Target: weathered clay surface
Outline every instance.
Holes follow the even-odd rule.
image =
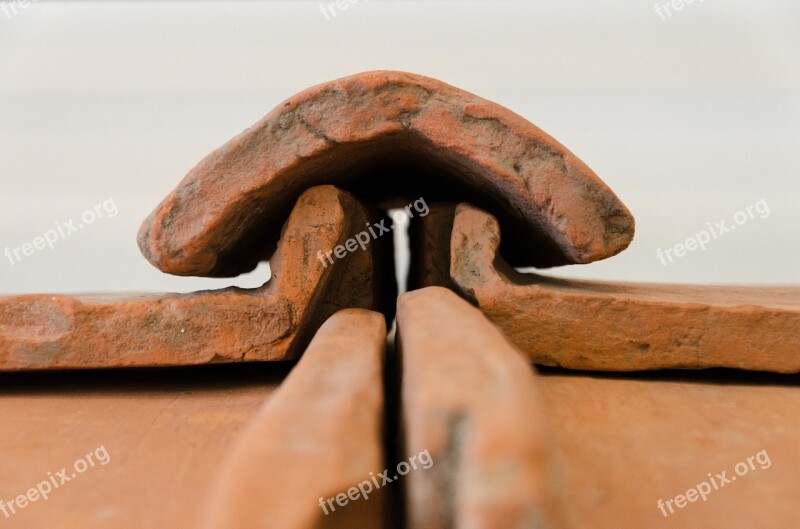
[[[378,474],[385,466],[382,453],[383,415],[383,369],[386,333],[386,326],[382,315],[360,309],[348,309],[335,314],[322,326],[295,368],[242,434],[215,481],[207,512],[201,525],[204,529],[289,529],[358,528],[381,529],[385,522],[383,517],[385,497],[382,489],[372,487],[370,473]],[[366,500],[357,487],[367,490],[366,481],[370,488]]]
[[[355,251],[325,267],[316,255],[318,251],[327,252],[361,230],[374,216],[352,196],[331,186],[321,186],[309,190],[300,197],[284,229],[279,247],[271,261],[273,278],[260,288],[249,290],[235,288],[181,295],[71,297],[56,295],[40,295],[0,298],[0,370],[180,365],[261,360],[278,360],[296,357],[325,318],[342,308],[357,307],[381,309],[394,298],[390,271],[384,268],[390,237],[375,240],[365,251]]]
[[[571,375],[558,371],[539,376],[541,391],[563,469],[570,511],[578,527],[590,528],[681,529],[765,529],[797,527],[800,516],[800,429],[794,427],[800,407],[799,375],[780,375],[741,372],[737,380],[730,371],[707,376],[702,372],[674,373],[633,380],[620,375]],[[686,493],[701,483],[701,490],[708,491],[705,502],[697,493]],[[717,476],[724,471],[730,483]]]
[[[692,369],[722,367],[790,373],[800,372],[800,350],[796,344],[800,332],[800,288],[695,286],[600,282],[564,280],[514,272],[499,256],[500,230],[497,222],[491,215],[467,204],[460,204],[456,211],[451,244],[451,278],[465,296],[476,302],[484,314],[536,363],[578,369],[622,371],[670,368]]]
[[[143,254],[159,269],[173,274],[228,276],[250,270],[269,254],[264,242],[277,235],[276,229],[299,194],[308,187],[326,182],[385,198],[401,193],[432,200],[470,201],[494,212],[514,238],[506,256],[517,265],[549,266],[593,261],[614,255],[627,247],[634,234],[634,221],[627,209],[589,167],[547,134],[510,110],[437,80],[404,72],[378,71],[355,75],[316,86],[289,98],[252,127],[203,159],[142,225],[138,241]]]
[[[398,336],[402,365],[402,426],[405,432],[405,452],[412,455],[427,450],[435,463],[427,470],[417,469],[407,475],[407,522],[409,528],[442,529],[455,527],[505,528],[564,527],[558,474],[549,456],[544,419],[535,376],[527,361],[481,313],[451,291],[440,287],[430,287],[402,295],[398,303]]]

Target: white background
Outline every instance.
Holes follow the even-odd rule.
[[[311,85],[369,69],[400,69],[432,76],[507,106],[543,128],[590,165],[626,203],[637,219],[637,238],[625,253],[604,262],[547,272],[574,277],[690,283],[798,283],[800,175],[800,2],[790,1],[697,0],[663,21],[651,1],[360,1],[327,21],[316,1],[274,2],[35,2],[10,19],[0,11],[0,249],[19,247],[54,226],[111,197],[120,211],[116,217],[100,219],[62,241],[13,265],[0,254],[0,293],[114,291],[185,291],[239,284],[253,287],[265,281],[265,270],[232,281],[173,277],[160,273],[140,256],[135,241],[139,223],[199,159],[260,118],[285,98]],[[656,249],[672,247],[706,227],[762,199],[770,206],[770,217],[755,219],[666,267],[656,258]]]

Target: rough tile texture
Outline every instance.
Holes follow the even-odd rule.
[[[347,505],[328,505],[325,500],[350,491],[385,467],[382,452],[383,417],[383,374],[386,328],[382,315],[359,309],[349,309],[336,313],[320,329],[297,365],[282,385],[242,434],[215,481],[202,528],[207,529],[289,529],[358,528],[381,529],[384,525],[384,496],[380,488],[366,498],[345,498]],[[321,499],[326,504],[328,515],[320,506]]]
[[[494,211],[514,238],[507,254],[515,264],[545,266],[588,262],[609,257],[627,248],[634,234],[634,221],[627,209],[594,172],[553,138],[508,109],[439,81],[409,73],[376,70],[312,87],[284,101],[263,119],[201,161],[144,223],[138,236],[142,253],[159,269],[173,274],[227,276],[249,270],[269,254],[264,242],[277,236],[276,228],[304,188],[327,182],[386,198],[402,192],[432,200],[437,193],[446,200],[469,201]]]
[[[793,373],[800,371],[800,349],[796,346],[800,332],[800,288],[692,286],[574,281],[517,273],[498,256],[500,233],[497,221],[491,215],[463,203],[457,208],[452,235],[451,254],[451,276],[461,293],[478,304],[482,312],[536,363],[570,368],[620,371],[671,368],[691,369],[721,367]]]
[[[234,288],[181,295],[175,294],[126,297],[71,297],[56,295],[34,295],[0,299],[0,370],[179,365],[260,360],[277,360],[297,357],[324,319],[341,308],[352,307],[383,309],[394,300],[393,273],[384,266],[390,256],[390,237],[375,240],[365,251],[357,250],[325,267],[317,257],[317,251],[327,252],[362,230],[366,222],[375,218],[369,210],[350,195],[331,186],[321,186],[306,191],[299,199],[284,229],[280,245],[271,262],[274,277],[261,288],[250,290]]]
[[[671,373],[635,380],[619,375],[572,375],[559,370],[539,377],[541,391],[564,470],[569,497],[569,508],[577,527],[593,528],[680,529],[767,529],[796,527],[800,516],[800,431],[795,426],[800,405],[799,376],[789,375],[720,372],[715,370],[713,375],[702,373]],[[667,502],[709,480],[709,472],[720,488],[716,491],[710,483],[701,489],[711,489],[704,500],[696,495],[692,502],[678,500],[684,508],[673,506],[674,514],[665,506],[666,518],[658,506],[658,501]],[[744,461],[748,473],[737,477],[736,466]],[[730,484],[715,476],[724,471]],[[752,467],[745,461],[756,456]]]
[[[398,303],[398,336],[402,365],[402,426],[405,432],[405,453],[414,454],[428,450],[434,462],[430,469],[412,471],[407,476],[407,522],[410,529],[446,529],[457,527],[512,529],[516,528],[563,527],[561,497],[558,493],[559,479],[548,453],[545,425],[534,372],[523,357],[481,313],[451,291],[440,287],[430,287],[402,295]]]

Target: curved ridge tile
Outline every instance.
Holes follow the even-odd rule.
[[[177,275],[233,276],[251,269],[269,253],[262,250],[264,239],[276,240],[275,230],[298,195],[309,186],[326,183],[366,190],[382,198],[391,193],[419,194],[421,187],[448,200],[469,201],[493,211],[516,237],[507,256],[519,266],[548,266],[589,262],[612,256],[626,248],[634,236],[634,220],[623,204],[587,165],[542,130],[506,108],[434,79],[404,72],[374,71],[339,79],[307,89],[280,104],[263,119],[203,159],[143,223],[138,242],[145,257],[159,269]]]

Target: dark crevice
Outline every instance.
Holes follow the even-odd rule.
[[[385,401],[385,437],[384,442],[385,468],[391,468],[405,458],[404,433],[402,422],[402,364],[399,351],[394,336],[390,335],[387,341],[387,347],[384,379]],[[390,486],[387,491],[387,510],[386,515],[387,529],[403,529],[406,525],[406,512],[405,508],[407,499],[405,480]]]
[[[21,371],[0,373],[0,395],[52,395],[125,394],[151,393],[155,391],[206,392],[217,392],[221,389],[232,389],[252,386],[279,385],[296,363],[289,361],[274,362],[249,362],[245,364],[219,364],[185,367],[91,369],[83,370]]]
[[[800,386],[800,374],[786,374],[758,371],[751,371],[723,368],[693,369],[681,370],[675,369],[661,370],[620,372],[579,370],[536,365],[537,372],[543,376],[564,376],[587,377],[614,380],[633,380],[666,383],[695,383],[725,385],[782,386],[793,387]]]

